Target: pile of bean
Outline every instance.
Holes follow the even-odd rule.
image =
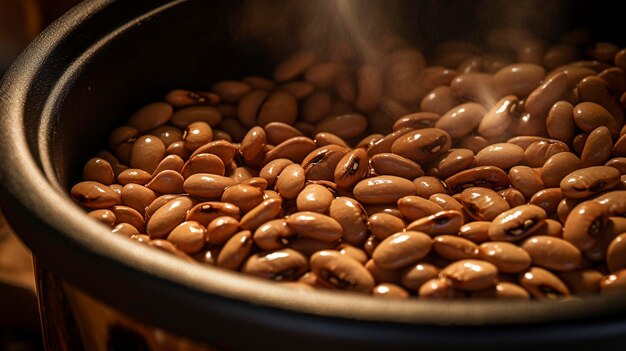
[[[497,54],[483,54],[471,44],[452,42],[440,45],[430,67],[421,52],[396,40],[382,49],[379,64],[361,63],[350,50],[337,50],[331,59],[300,51],[276,66],[272,79],[255,76],[215,83],[209,91],[172,90],[160,101],[143,106],[109,136],[110,151],[102,151],[84,165],[83,180],[71,189],[71,198],[92,212],[87,215],[112,228],[112,232],[190,260],[279,281],[295,288],[323,288],[365,293],[380,297],[552,299],[599,292],[626,291],[626,146],[626,130],[624,126],[626,50],[605,42],[582,49],[567,41],[544,49],[539,41],[526,37],[515,41],[494,39]],[[509,32],[495,33],[506,38]]]

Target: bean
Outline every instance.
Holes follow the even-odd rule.
[[[106,225],[110,227],[114,227],[116,220],[115,214],[110,210],[106,209],[100,209],[98,210],[94,210],[89,212],[88,215],[90,217],[101,223]]]
[[[441,179],[446,179],[460,172],[468,169],[474,166],[475,156],[474,152],[470,149],[464,148],[457,149],[453,148],[436,160],[434,161],[434,165],[428,171],[428,175],[435,176]]]
[[[198,173],[190,176],[184,180],[183,187],[184,191],[193,196],[210,199],[220,199],[226,188],[237,184],[236,180],[228,177],[205,173]]]
[[[342,229],[342,240],[350,244],[357,245],[363,243],[368,234],[368,228],[367,224],[368,220],[367,215],[363,207],[356,201],[348,197],[341,196],[333,200],[330,205],[329,212],[330,217],[339,223]]]
[[[526,199],[530,199],[535,194],[539,191],[545,188],[545,187],[538,173],[535,169],[525,166],[514,166],[509,172],[508,177],[512,187],[519,190],[523,194]]]
[[[543,209],[534,205],[521,205],[504,212],[497,216],[490,225],[488,232],[490,239],[494,241],[518,241],[530,235],[534,232],[542,225],[545,220],[547,215]]]
[[[443,130],[449,134],[449,137],[458,138],[468,135],[479,126],[483,117],[488,112],[483,105],[473,102],[469,102],[457,106],[446,113],[436,122],[435,127]]]
[[[377,246],[372,255],[374,262],[383,269],[398,269],[417,262],[426,256],[432,247],[432,241],[430,237],[424,233],[413,231],[409,231],[394,234],[386,238]]]
[[[205,173],[217,175],[222,176],[225,174],[225,166],[222,160],[217,156],[213,154],[205,153],[200,153],[190,158],[183,166],[181,170],[181,175],[186,179],[195,174]]]
[[[328,216],[314,212],[305,211],[295,213],[287,218],[286,222],[289,227],[297,233],[305,237],[326,242],[333,242],[341,238],[343,231],[341,224],[334,219]]]
[[[440,278],[446,279],[454,288],[467,291],[476,291],[485,289],[495,285],[497,276],[497,268],[492,264],[486,261],[471,259],[465,259],[450,264],[441,270],[439,274]]]
[[[454,234],[458,232],[464,221],[462,212],[451,210],[444,210],[423,218],[415,220],[406,227],[407,230],[412,231],[419,231],[427,233],[431,235],[446,234]]]
[[[121,200],[123,205],[130,207],[138,211],[140,214],[145,215],[146,210],[148,207],[157,197],[154,191],[147,187],[136,184],[131,183],[124,186],[121,192]]]
[[[622,233],[613,239],[608,247],[606,255],[607,265],[611,272],[615,272],[620,270],[626,268],[626,233]]]
[[[550,188],[557,187],[560,185],[561,180],[571,173],[581,168],[582,168],[582,163],[578,157],[574,154],[569,152],[561,152],[550,157],[543,165],[541,174],[541,178],[545,186]]]
[[[175,244],[178,249],[188,254],[192,254],[201,250],[205,246],[207,232],[206,228],[197,222],[192,221],[188,221],[180,224],[173,229],[167,237],[167,240]]]
[[[198,91],[191,91],[180,89],[176,89],[167,93],[165,97],[165,101],[174,107],[179,108],[197,105],[215,105],[219,103],[221,99],[218,95],[210,92]]]
[[[567,241],[555,237],[538,235],[527,239],[520,246],[531,256],[533,264],[553,270],[562,271],[568,271],[577,268],[581,261],[581,253],[576,247]]]
[[[400,118],[394,122],[393,129],[394,131],[398,131],[405,128],[416,129],[431,128],[435,126],[436,121],[440,118],[440,114],[429,112],[417,112],[410,114],[406,115]]]
[[[557,72],[557,73],[549,77],[538,87],[532,92],[530,94],[526,100],[524,107],[532,116],[546,116],[551,108],[565,93],[567,89],[567,76],[562,72]]]
[[[206,227],[207,228],[206,235],[206,240],[207,244],[212,245],[222,245],[228,241],[233,235],[237,233],[239,226],[238,220],[232,217],[228,216],[222,216],[212,219]]]
[[[416,185],[417,195],[424,198],[428,198],[433,195],[439,193],[446,193],[448,189],[446,183],[435,177],[429,176],[421,176],[414,179],[413,182]]]
[[[114,234],[119,235],[130,238],[134,235],[140,234],[139,233],[138,229],[134,226],[128,223],[120,223],[116,225],[115,225],[111,231]]]
[[[479,258],[491,262],[497,267],[499,272],[508,273],[518,273],[527,270],[531,264],[531,256],[523,249],[516,245],[506,242],[495,242],[483,242],[477,249],[477,254]]]
[[[592,269],[578,269],[573,271],[561,272],[558,273],[558,277],[567,285],[571,292],[578,295],[598,292],[600,288],[600,282],[603,277],[602,273]]]
[[[354,259],[360,263],[365,265],[369,258],[365,251],[364,251],[357,247],[349,244],[341,244],[337,249],[341,254],[346,255]]]
[[[626,291],[626,269],[624,269],[609,275],[605,276],[600,282],[600,288],[602,293],[622,293]]]
[[[258,205],[263,201],[263,192],[261,189],[248,185],[239,184],[228,187],[222,194],[221,202],[230,203],[238,207],[244,213],[246,213]]]
[[[406,179],[393,176],[379,176],[377,177],[368,178],[357,183],[353,190],[354,197],[360,202],[366,204],[387,204],[394,203],[404,196],[415,194],[416,190],[414,183]]]
[[[489,227],[492,222],[484,221],[475,221],[473,222],[467,223],[460,227],[458,235],[463,238],[467,239],[475,243],[480,244],[490,240],[488,233]]]
[[[593,130],[588,136],[581,154],[582,167],[600,166],[604,164],[610,157],[612,150],[612,142],[611,135],[607,127],[602,126]]]
[[[476,186],[481,187],[485,187],[493,189],[503,188],[509,184],[509,180],[506,173],[500,168],[492,166],[482,166],[468,169],[457,173],[447,178],[445,181],[448,186],[448,188],[455,192],[460,192],[467,188]]]
[[[310,211],[322,213],[326,213],[329,209],[334,198],[333,194],[326,187],[316,184],[307,184],[304,188],[298,195],[296,201],[296,205],[299,211]]]
[[[412,129],[414,128],[404,127],[386,135],[382,138],[376,141],[368,147],[367,151],[369,158],[379,153],[387,153],[391,152],[393,144],[399,139],[414,130]]]
[[[174,171],[178,173],[181,173],[183,167],[185,162],[182,158],[176,155],[169,155],[164,157],[158,165],[152,175],[153,177],[157,174],[163,171],[168,170]]]
[[[433,249],[438,255],[446,259],[453,261],[468,259],[477,258],[477,245],[471,241],[454,235],[439,235],[433,238]]]
[[[223,113],[217,108],[209,106],[191,106],[176,111],[171,117],[170,123],[176,127],[182,129],[186,128],[190,124],[194,122],[204,122],[213,127],[219,126],[223,119]]]
[[[492,220],[501,213],[510,209],[509,204],[493,190],[487,188],[474,187],[463,190],[461,194],[461,199],[460,201],[470,216],[477,220],[484,221],[490,221]]]
[[[540,167],[551,157],[556,154],[563,152],[568,152],[569,150],[568,146],[564,143],[560,141],[556,140],[543,140],[534,142],[527,147],[524,152],[524,155],[527,165],[531,167]]]
[[[493,79],[494,90],[495,88],[498,92],[500,96],[513,95],[520,97],[527,97],[531,92],[537,88],[545,76],[545,69],[541,66],[533,64],[523,63],[518,64],[514,64],[504,67],[494,74]]]
[[[350,149],[337,145],[329,145],[318,148],[305,157],[302,163],[307,180],[325,180],[332,181],[338,165],[348,153]],[[359,151],[365,154],[365,152],[361,149],[357,149],[354,151]]]
[[[157,193],[163,194],[168,193],[182,193],[185,180],[181,174],[176,171],[170,170],[164,170],[154,175],[154,177],[145,186]]]
[[[554,103],[547,114],[546,125],[549,136],[554,139],[559,140],[567,144],[571,144],[575,135],[577,127],[575,123],[573,114],[574,108],[571,103],[564,101],[559,101]]]
[[[526,204],[527,202],[525,196],[520,191],[515,188],[509,188],[498,191],[498,195],[499,195],[508,203],[511,208]]]
[[[429,299],[446,299],[455,298],[463,296],[459,291],[454,288],[449,280],[441,278],[434,278],[427,281],[421,285],[419,289],[418,294],[420,298]]]
[[[556,213],[558,206],[560,202],[563,198],[560,188],[547,188],[539,191],[533,195],[529,202],[529,203],[540,207],[544,209],[549,216]]]
[[[287,140],[278,145],[266,153],[265,159],[263,163],[267,165],[271,161],[282,158],[290,160],[294,163],[300,164],[305,158],[308,155],[317,148],[317,146],[314,141],[309,138],[303,136],[301,137],[295,137]]]
[[[232,236],[225,244],[219,254],[216,262],[217,266],[233,270],[237,270],[250,254],[253,247],[252,233],[248,230],[244,230]]]
[[[508,169],[522,162],[525,158],[525,153],[523,149],[516,145],[508,143],[496,143],[485,148],[478,152],[475,157],[475,166],[494,166],[503,169]]]
[[[374,279],[364,266],[350,257],[343,255],[336,251],[330,250],[323,250],[312,255],[309,262],[312,272],[324,283],[330,288],[366,293],[370,293],[374,286]]]
[[[410,179],[414,179],[424,175],[424,172],[419,164],[401,156],[391,153],[382,153],[372,156],[370,163],[373,170],[379,175],[390,175]]]
[[[265,254],[255,254],[249,257],[241,269],[242,272],[278,281],[289,280],[295,280],[307,270],[308,266],[308,261],[302,254],[294,250],[286,248]]]
[[[570,292],[566,285],[555,275],[549,271],[539,267],[532,267],[520,276],[520,285],[530,292],[532,296],[538,299],[558,299],[570,295]]]
[[[201,202],[192,207],[186,214],[185,220],[190,221],[195,221],[205,226],[207,226],[216,218],[224,216],[228,216],[236,220],[240,219],[240,208],[234,204],[222,202],[208,201],[210,202]]]
[[[229,80],[217,82],[213,85],[211,90],[218,95],[225,101],[231,103],[239,101],[245,93],[246,93],[250,90],[250,86],[242,82]]]
[[[509,95],[502,98],[485,113],[478,126],[478,131],[483,137],[492,138],[498,137],[504,134],[512,123],[514,119],[518,117],[519,101],[517,97],[513,95]]]
[[[415,221],[423,217],[429,216],[443,210],[441,207],[434,203],[421,197],[415,196],[405,196],[397,200],[398,208],[403,216],[407,219],[411,221]]]
[[[437,128],[426,128],[411,132],[398,138],[391,146],[391,151],[394,153],[412,160],[418,163],[435,159],[439,156],[445,154],[451,146],[451,136],[444,130]]]
[[[393,234],[401,231],[405,228],[405,224],[402,219],[387,213],[378,213],[370,216],[368,220],[368,224],[371,232],[374,236],[380,240],[383,240]]]
[[[418,263],[407,267],[403,272],[401,278],[402,285],[407,289],[414,291],[418,291],[423,284],[432,279],[437,278],[440,270],[435,266],[431,264],[423,262]]]
[[[601,126],[606,126],[613,136],[619,133],[619,127],[613,116],[602,106],[593,102],[582,102],[575,106],[573,112],[574,121],[579,128],[585,132],[590,132]]]
[[[83,181],[73,186],[71,190],[71,197],[81,205],[90,209],[106,209],[118,203],[119,197],[112,189],[103,184],[92,181]]]
[[[581,169],[572,172],[562,179],[560,186],[562,192],[564,196],[577,199],[584,198],[597,193],[614,188],[618,185],[620,177],[619,171],[614,168],[605,166],[595,166]]]
[[[262,224],[278,216],[281,211],[281,206],[282,202],[281,198],[268,198],[247,213],[242,218],[240,222],[240,228],[248,230],[253,230],[257,228]]]
[[[600,203],[592,201],[586,201],[579,204],[570,212],[565,221],[564,226],[563,238],[571,243],[581,250],[585,251],[591,248],[598,238],[604,231],[609,219],[609,207]]]
[[[325,132],[329,132],[336,135],[344,140],[357,137],[366,131],[367,125],[367,120],[363,115],[355,113],[351,113],[347,114],[343,114],[335,116],[331,116],[324,119],[317,124],[315,128],[315,133]]]
[[[150,218],[147,222],[146,229],[151,238],[164,238],[179,224],[183,222],[187,213],[193,206],[193,202],[188,196],[180,196],[169,201],[159,208]]]
[[[285,167],[293,163],[291,160],[280,158],[282,159],[276,159],[267,163],[264,167],[260,170],[259,175],[260,176],[267,180],[269,187],[273,187],[276,180],[279,174],[283,171]]]
[[[101,158],[91,158],[85,165],[82,173],[84,181],[91,181],[98,182],[104,185],[109,185],[113,183],[115,179],[115,176],[111,164],[107,161]]]
[[[227,141],[223,140],[217,140],[208,143],[198,148],[193,152],[189,158],[191,159],[198,155],[203,153],[216,155],[221,159],[224,165],[228,165],[233,159],[237,151],[236,147],[231,143]]]
[[[301,116],[303,120],[307,122],[314,123],[318,122],[328,115],[330,113],[332,104],[332,99],[330,95],[326,92],[322,91],[316,91],[306,98],[303,104],[301,111]]]

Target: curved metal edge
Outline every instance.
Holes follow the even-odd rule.
[[[137,275],[155,277],[166,282],[165,286],[181,298],[190,296],[190,302],[202,304],[202,294],[215,295],[234,300],[244,300],[249,308],[269,307],[351,320],[449,326],[541,323],[577,319],[616,313],[624,309],[623,298],[596,297],[583,301],[574,301],[562,304],[481,302],[380,301],[367,297],[321,292],[303,294],[270,282],[260,281],[215,268],[190,265],[165,254],[135,245],[129,245],[127,240],[105,235],[106,231],[88,219],[80,208],[71,202],[67,196],[52,189],[27,148],[22,116],[27,102],[28,90],[37,80],[36,73],[45,66],[48,53],[54,48],[56,42],[74,30],[83,22],[114,1],[110,0],[98,0],[80,4],[60,19],[35,40],[16,62],[7,74],[0,88],[0,111],[6,124],[0,131],[0,137],[4,140],[0,148],[1,164],[14,166],[2,168],[0,180],[3,184],[3,201],[6,207],[17,201],[24,206],[23,211],[36,214],[39,219],[44,218],[39,228],[47,233],[61,233],[70,249],[84,250],[95,254],[103,261],[111,261]],[[37,238],[25,236],[26,241],[33,246]]]

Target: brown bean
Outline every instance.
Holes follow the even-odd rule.
[[[592,269],[578,269],[573,271],[559,272],[558,276],[568,287],[573,294],[586,294],[599,292],[600,286],[600,282],[603,277],[602,273]]]
[[[157,193],[163,194],[168,193],[183,193],[183,184],[185,180],[180,173],[172,170],[164,170],[154,175],[151,181],[146,184],[146,187],[152,190]]]
[[[215,199],[220,199],[226,188],[237,184],[236,180],[231,178],[212,174],[202,173],[190,175],[184,182],[183,185],[184,191],[190,194],[190,195],[202,198]]]
[[[275,219],[269,221],[258,227],[254,233],[253,239],[260,248],[264,250],[277,250],[286,247],[291,241],[296,234],[296,232],[287,225],[285,219]]]
[[[470,216],[477,220],[484,221],[490,221],[492,220],[501,213],[510,209],[509,203],[492,190],[487,188],[473,187],[463,190],[460,201],[467,211]]]
[[[518,118],[519,100],[516,96],[510,95],[502,98],[486,112],[484,116],[480,121],[478,128],[478,132],[483,136],[489,138],[496,138],[505,134],[512,123],[514,119]]]
[[[523,162],[525,155],[524,150],[520,147],[516,145],[508,143],[496,143],[485,148],[478,152],[475,157],[475,166],[494,166],[503,169],[508,169]]]
[[[613,136],[619,134],[619,127],[614,117],[602,106],[593,102],[582,102],[575,106],[573,113],[575,123],[579,128],[585,132],[590,132],[601,126],[606,126]]]
[[[596,103],[599,105],[604,107],[613,117],[619,126],[624,123],[624,113],[618,102],[614,98],[608,86],[604,80],[597,76],[589,76],[591,77],[586,77],[579,82],[577,86],[577,90],[578,94],[583,101]]]
[[[116,220],[115,214],[110,210],[106,209],[97,209],[99,210],[94,210],[89,212],[87,215],[97,221],[110,227],[114,227]]]
[[[211,221],[218,217],[227,216],[231,217],[237,220],[240,218],[240,209],[235,205],[230,203],[211,201],[207,202],[202,202],[197,204],[190,209],[186,215],[185,220],[190,221],[195,221],[207,227]]]
[[[548,236],[537,235],[529,238],[522,242],[521,246],[532,258],[533,264],[553,270],[562,271],[568,271],[577,268],[581,261],[581,253],[576,247],[567,241],[559,238]]]
[[[286,222],[289,227],[297,233],[305,237],[326,242],[333,242],[341,238],[343,231],[341,224],[334,219],[328,216],[314,212],[306,211],[295,213],[287,218]]]
[[[414,221],[424,217],[432,215],[438,212],[443,210],[440,206],[434,203],[421,197],[408,195],[401,198],[397,201],[398,208],[404,217],[410,221]]]
[[[624,269],[604,277],[600,282],[600,288],[602,293],[621,293],[623,294],[626,290],[626,269]]]
[[[539,191],[533,195],[529,202],[529,203],[540,207],[544,209],[549,216],[556,213],[558,206],[560,202],[563,198],[560,188],[547,188]]]
[[[368,224],[373,235],[380,240],[383,240],[393,234],[402,231],[405,227],[404,221],[400,218],[386,213],[378,213],[370,216],[368,220]]]
[[[562,179],[560,186],[563,195],[570,198],[584,198],[600,192],[611,189],[617,186],[620,179],[620,172],[614,168],[606,166],[594,166],[577,170],[572,172]]]
[[[320,147],[331,145],[336,145],[344,147],[349,148],[348,143],[337,135],[327,132],[321,132],[316,134],[314,140],[316,144]]]
[[[154,176],[162,171],[167,170],[171,170],[181,174],[181,172],[185,162],[182,158],[176,155],[169,155],[164,157],[158,165],[152,175]]]
[[[392,144],[391,151],[394,153],[412,160],[418,163],[435,159],[439,156],[445,154],[451,146],[451,136],[444,130],[437,128],[426,128],[419,130],[410,132],[400,137]]]
[[[191,152],[184,147],[184,141],[180,140],[182,141],[176,141],[171,143],[166,149],[166,155],[175,155],[183,159],[187,159],[191,156]]]
[[[415,194],[416,190],[414,183],[406,179],[393,176],[380,176],[366,179],[357,183],[353,190],[354,197],[359,201],[365,204],[387,204],[394,203],[399,199],[405,196]]]
[[[476,244],[469,240],[453,235],[439,235],[433,238],[433,249],[438,255],[446,259],[454,261],[468,259],[477,258],[478,248]]]
[[[339,187],[348,188],[361,181],[367,174],[369,167],[367,153],[362,149],[354,149],[343,156],[336,164],[333,176],[335,182]]]
[[[263,192],[261,189],[248,185],[238,184],[229,187],[224,191],[221,197],[222,202],[234,204],[236,206],[244,213],[246,213],[258,205],[263,201]]]
[[[115,179],[115,176],[111,164],[107,161],[101,158],[92,158],[87,162],[83,168],[82,176],[84,181],[93,181],[98,182],[104,185],[109,185],[113,183]]]
[[[383,269],[396,269],[405,267],[420,260],[426,256],[432,247],[432,241],[430,237],[424,233],[413,231],[408,231],[394,234],[386,238],[377,246],[372,255],[374,262]]]
[[[305,180],[305,171],[300,165],[296,164],[291,164],[286,166],[279,176],[276,183],[276,189],[281,195],[287,199],[295,199],[303,188]]]
[[[73,186],[71,190],[71,197],[77,202],[83,206],[90,209],[105,209],[110,207],[119,202],[120,198],[112,189],[105,185],[94,181],[84,181]]]
[[[267,152],[263,162],[265,165],[274,160],[283,158],[291,160],[294,163],[300,164],[305,158],[308,155],[317,148],[317,146],[314,141],[307,137],[302,136],[288,139]]]
[[[160,208],[164,205],[171,200],[180,196],[182,195],[176,194],[165,194],[167,195],[162,195],[158,197],[153,201],[149,204],[149,205],[145,210],[145,212],[144,217],[146,222],[149,221],[150,217]]]
[[[372,296],[379,298],[406,299],[410,297],[408,292],[403,288],[397,285],[389,283],[383,283],[374,287],[372,291]]]
[[[191,221],[183,222],[173,229],[167,237],[167,240],[175,244],[177,248],[186,253],[191,254],[198,252],[204,247],[206,240],[206,235],[207,231],[206,228],[197,222]]]
[[[435,176],[441,179],[449,178],[455,174],[473,167],[475,158],[474,152],[470,149],[462,148],[457,149],[453,148],[436,160],[435,160],[433,165],[428,171],[428,175]]]
[[[532,267],[527,271],[519,276],[520,283],[525,289],[529,291],[532,296],[538,299],[556,299],[571,295],[570,292],[566,285],[555,275],[548,270],[538,267]]]
[[[237,102],[250,90],[250,86],[242,82],[228,80],[218,82],[213,85],[211,90],[215,93],[219,95],[224,101],[232,103]]]
[[[136,140],[133,144],[131,153],[130,164],[131,167],[143,170],[149,173],[153,173],[159,163],[165,157],[165,146],[161,140],[161,139],[151,135],[143,135]]]
[[[601,126],[590,132],[582,152],[581,157],[582,167],[587,167],[603,165],[610,157],[612,150],[612,143],[611,134],[607,127]]]
[[[418,291],[423,284],[432,279],[437,278],[440,269],[430,263],[421,262],[410,266],[405,269],[402,274],[401,280],[404,287],[412,291]]]
[[[357,261],[362,264],[366,264],[369,258],[366,252],[361,249],[355,246],[353,246],[349,244],[342,244],[337,247],[337,249],[341,254],[346,255],[356,260]]]
[[[548,115],[550,109],[565,93],[567,89],[567,76],[562,72],[558,72],[555,74],[550,76],[538,87],[532,92],[530,94],[526,100],[524,106],[526,110],[533,116],[538,116],[542,117]]]
[[[486,261],[471,259],[465,259],[450,264],[441,270],[439,274],[440,278],[445,279],[455,288],[467,291],[476,291],[485,289],[496,284],[497,274],[497,268],[492,264]]]
[[[332,115],[324,119],[317,124],[315,128],[315,133],[325,132],[329,132],[336,135],[345,140],[357,137],[366,131],[367,125],[367,120],[363,115],[355,113],[351,113],[347,114],[343,114],[334,116]]]
[[[187,128],[188,125],[194,122],[204,122],[213,127],[218,126],[223,119],[222,113],[217,108],[209,106],[193,106],[180,109],[175,112],[174,113],[171,118],[170,123],[176,127],[182,129]]]
[[[306,179],[311,180],[326,180],[331,181],[333,180],[335,171],[337,166],[350,150],[340,145],[327,145],[314,150],[306,156],[302,162],[302,166],[304,169]],[[366,152],[361,149],[355,149],[360,150],[363,154]]]
[[[579,158],[575,154],[568,152],[561,152],[550,157],[543,165],[541,174],[541,178],[545,186],[549,188],[558,187],[563,178],[569,174],[583,167]]]
[[[598,77],[604,81],[609,88],[611,92],[614,96],[619,96],[626,91],[626,78],[623,69],[616,67],[612,67],[606,69],[598,74]]]
[[[290,94],[298,100],[304,99],[311,95],[315,91],[315,86],[309,82],[303,81],[291,81],[293,82],[288,82],[278,86],[276,90],[285,92]]]
[[[138,229],[134,226],[128,223],[120,223],[116,225],[115,225],[111,231],[111,233],[118,235],[119,235],[130,238],[134,235],[140,234],[139,233]]]
[[[571,103],[564,101],[559,101],[554,103],[547,114],[546,125],[549,136],[554,139],[559,140],[567,144],[571,144],[575,135],[577,127],[574,120],[574,108]]]
[[[449,188],[450,189],[455,192],[460,192],[464,189],[475,186],[484,187],[495,189],[506,187],[509,183],[509,180],[506,173],[502,169],[492,166],[483,166],[481,167],[475,167],[457,173],[447,178],[445,181]]]
[[[188,196],[180,196],[169,201],[159,208],[148,220],[146,229],[151,238],[164,238],[179,224],[183,222],[187,213],[193,206],[193,202]]]
[[[420,106],[420,110],[422,113],[427,112],[435,113],[439,115],[443,115],[444,114],[456,106],[460,103],[459,99],[455,96],[452,90],[449,86],[439,86],[431,90],[421,101]]]
[[[376,141],[369,146],[367,150],[368,156],[371,157],[379,153],[387,153],[391,152],[392,146],[397,140],[413,130],[413,129],[408,127],[404,127],[384,136],[384,137]]]
[[[303,104],[301,111],[301,116],[302,120],[310,123],[314,123],[318,122],[328,115],[331,112],[332,100],[331,96],[327,92],[323,91],[316,91],[306,98]]]
[[[498,191],[498,195],[502,197],[509,205],[511,208],[526,204],[527,201],[524,195],[520,191],[515,188],[509,188]]]
[[[323,283],[329,287],[337,289],[366,293],[370,293],[375,284],[372,276],[363,265],[350,257],[341,254],[337,251],[329,250],[323,250],[312,255],[309,262],[312,271]]]
[[[181,175],[186,179],[195,174],[203,173],[208,174],[212,174],[216,175],[223,176],[225,171],[225,166],[221,158],[216,155],[207,153],[200,153],[190,158],[183,166],[181,171]]]
[[[489,227],[492,222],[484,221],[476,221],[467,223],[460,227],[458,235],[463,238],[467,239],[477,244],[481,244],[482,243],[490,240],[488,233]]]
[[[421,285],[418,291],[419,297],[423,299],[446,299],[457,298],[463,296],[458,290],[453,287],[451,283],[448,279],[440,278],[434,278],[427,281]]]
[[[308,261],[302,254],[294,250],[286,248],[265,254],[255,254],[249,257],[241,269],[242,272],[277,281],[290,280],[295,280],[307,270],[308,266]]]
[[[391,153],[380,153],[372,157],[370,161],[371,166],[377,175],[391,175],[409,179],[413,179],[424,175],[424,172],[419,164],[401,156]]]
[[[171,105],[163,102],[154,102],[143,107],[134,113],[127,122],[127,125],[134,128],[143,133],[149,130],[166,124],[173,115],[173,109]]]
[[[552,140],[548,139],[534,142],[527,147],[524,152],[526,162],[528,166],[533,167],[540,167],[551,157],[556,154],[563,152],[568,152],[569,150],[568,146],[564,143],[560,141],[556,140]]]
[[[510,169],[508,176],[511,186],[519,190],[523,194],[526,199],[530,199],[536,193],[541,190],[545,188],[545,187],[538,173],[535,169],[525,166],[516,166]]]
[[[497,267],[499,272],[508,273],[517,273],[528,269],[531,264],[531,256],[523,249],[516,245],[506,242],[497,242],[495,241],[482,243],[477,249],[477,254],[482,259],[491,262]]]
[[[329,212],[330,217],[337,221],[342,226],[342,240],[350,244],[357,245],[362,244],[368,234],[368,220],[367,215],[364,209],[356,200],[344,196],[334,199],[330,205]]]
[[[275,81],[280,82],[291,80],[297,77],[305,72],[307,68],[313,64],[316,60],[316,56],[310,52],[305,52],[301,51],[294,54],[286,59],[276,66],[273,73],[273,77]]]
[[[402,129],[407,128],[414,130],[426,128],[431,128],[435,126],[436,121],[440,118],[440,114],[429,112],[417,112],[415,113],[409,114],[402,117],[395,121],[393,125],[393,131],[398,131]]]
[[[291,160],[285,159],[276,159],[269,162],[260,170],[259,175],[265,179],[266,179],[268,183],[268,187],[273,187],[276,180],[279,174],[283,171],[285,167],[293,163]]]
[[[180,89],[175,89],[167,93],[165,97],[165,101],[174,107],[179,108],[192,106],[197,105],[216,105],[221,101],[221,97],[214,93],[201,91],[192,91]]]
[[[154,191],[147,187],[136,184],[131,183],[124,186],[121,192],[121,200],[124,205],[132,208],[138,211],[142,216],[145,215],[146,210],[148,207],[157,197]]]
[[[621,191],[613,191],[602,194],[595,198],[594,197],[594,201],[598,202],[604,205],[608,206],[610,216],[623,216],[626,212],[626,191],[619,190]]]
[[[450,137],[459,138],[469,134],[478,127],[487,111],[483,105],[473,102],[468,102],[455,107],[446,113],[436,122],[435,127],[446,131]]]
[[[458,75],[451,83],[450,86],[453,92],[457,97],[479,102],[482,103],[486,103],[493,100],[493,97],[495,93],[494,89],[494,85],[492,81],[494,75],[486,73],[466,73]]]
[[[279,215],[281,211],[282,199],[280,198],[268,198],[247,213],[242,218],[240,222],[240,228],[248,230],[253,230],[257,228],[262,224],[274,218]]]
[[[236,234],[239,228],[239,223],[237,219],[229,216],[219,216],[210,221],[208,225],[206,226],[207,230],[206,235],[206,242],[210,245],[222,245],[228,241],[234,234]]]
[[[428,176],[421,176],[414,179],[413,182],[416,187],[417,195],[424,198],[428,198],[433,195],[439,193],[446,193],[448,189],[446,183],[436,177]]]
[[[252,233],[248,230],[244,230],[232,236],[225,244],[219,254],[216,262],[217,266],[233,270],[237,270],[248,257],[252,250],[253,246]]]
[[[541,66],[535,64],[519,63],[504,67],[494,74],[493,81],[494,89],[498,92],[499,96],[512,95],[520,97],[526,97],[536,88],[537,88],[545,76],[545,69]]]
[[[405,229],[412,231],[419,231],[427,233],[430,235],[449,234],[456,234],[464,223],[463,213],[458,211],[450,210],[444,210],[424,218],[418,219],[409,224]]]
[[[504,212],[497,216],[490,225],[488,232],[489,237],[494,241],[518,241],[530,235],[538,229],[544,222],[547,215],[543,209],[534,205],[521,205]]]
[[[610,271],[611,272],[615,272],[626,268],[626,233],[622,233],[613,239],[608,247],[606,254],[607,265]]]

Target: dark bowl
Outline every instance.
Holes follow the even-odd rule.
[[[142,0],[126,1],[98,0],[82,3],[51,26],[24,52],[4,78],[0,91],[0,146],[2,207],[10,223],[36,256],[39,263],[85,293],[139,321],[221,349],[273,348],[311,350],[392,349],[482,349],[495,347],[509,349],[547,348],[552,346],[600,349],[626,342],[626,296],[595,296],[587,299],[558,302],[447,301],[439,302],[378,300],[369,297],[325,292],[304,293],[221,269],[194,265],[112,235],[87,217],[66,193],[71,183],[76,180],[85,159],[105,145],[108,133],[144,102],[162,99],[163,93],[175,86],[201,90],[217,80],[268,71],[269,64],[262,46],[241,45],[232,41],[228,17],[239,3],[193,0]],[[570,17],[591,28],[589,7],[573,2],[564,2]],[[472,19],[467,13],[457,15],[456,26],[440,31],[442,36],[462,33]],[[620,40],[618,28],[595,27],[598,33]],[[619,18],[597,6],[591,7],[610,21]],[[434,9],[426,18],[445,14]],[[441,39],[433,35],[429,40]]]

